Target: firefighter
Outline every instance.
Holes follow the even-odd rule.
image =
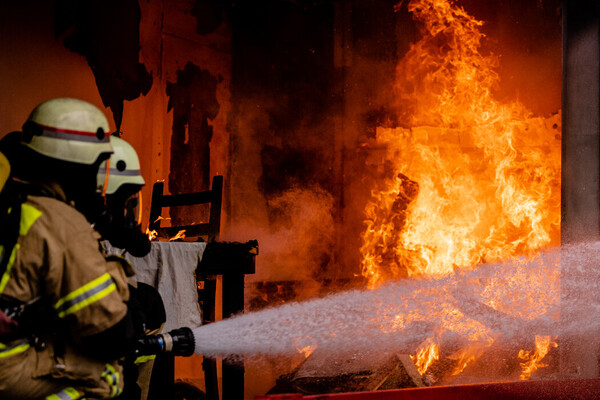
[[[140,171],[140,163],[135,149],[123,139],[111,135],[111,142],[114,152],[108,161],[101,164],[98,174],[98,191],[105,195],[106,209],[95,225],[95,229],[116,249],[121,249],[135,257],[143,257],[150,252],[151,245],[147,235],[141,231],[141,190],[145,183]],[[160,333],[166,320],[166,315],[163,302],[157,290],[151,286],[137,281],[132,276],[129,280],[130,299],[129,304],[136,337],[149,336]],[[126,388],[123,396],[127,399],[147,399],[155,355],[145,355],[137,358],[131,350],[125,360]],[[126,259],[120,258],[124,270],[132,269]]]
[[[19,180],[8,183],[1,194],[22,202],[9,208],[3,221],[16,221],[2,224],[2,248],[0,266],[0,309],[12,324],[0,333],[0,399],[103,399],[117,397],[123,389],[122,367],[117,361],[124,355],[132,333],[131,320],[126,302],[129,295],[125,276],[122,269],[107,261],[99,245],[99,234],[93,230],[88,220],[97,208],[96,179],[99,165],[112,154],[108,123],[103,113],[93,105],[77,99],[57,98],[42,103],[35,108],[24,125],[21,140],[21,155],[13,167]]]
[[[125,250],[135,257],[142,257],[150,252],[150,241],[147,235],[141,231],[141,188],[146,184],[140,172],[139,158],[134,148],[124,140],[115,136],[110,137],[114,151],[107,163],[102,163],[99,170],[97,181],[98,187],[97,191],[102,192],[105,196],[106,207],[104,212],[95,224],[95,228],[101,233],[102,237],[110,242],[112,246]]]

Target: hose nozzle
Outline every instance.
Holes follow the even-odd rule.
[[[178,328],[167,333],[150,336],[146,336],[138,339],[135,352],[137,357],[144,355],[150,355],[164,353],[169,353],[178,356],[190,356],[194,353],[195,345],[195,341],[194,336],[190,328],[186,327]]]

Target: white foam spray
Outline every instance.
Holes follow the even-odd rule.
[[[308,346],[317,347],[321,355],[336,355],[356,352],[371,353],[392,351],[413,354],[417,346],[427,338],[435,336],[441,345],[463,346],[500,338],[514,342],[533,343],[534,335],[548,335],[562,337],[582,334],[596,335],[600,330],[600,241],[553,249],[531,257],[520,257],[501,263],[481,265],[468,271],[460,270],[448,276],[435,278],[408,279],[392,282],[372,290],[352,290],[309,301],[285,304],[278,307],[241,315],[194,329],[197,353],[209,356],[235,357],[241,355],[291,355]]]

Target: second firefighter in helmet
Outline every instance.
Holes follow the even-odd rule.
[[[136,258],[145,256],[150,250],[150,242],[147,235],[142,233],[140,224],[141,200],[140,192],[145,182],[140,172],[140,163],[136,152],[132,146],[123,139],[112,136],[111,141],[114,151],[109,160],[101,165],[98,175],[98,192],[104,192],[106,201],[105,211],[95,227],[118,253],[122,248]],[[164,305],[160,295],[156,289],[149,285],[136,280],[132,277],[129,281],[130,300],[129,305],[131,311],[133,327],[137,338],[159,334],[166,320]],[[130,352],[124,363],[127,382],[126,387],[130,394],[137,391],[141,394],[135,398],[145,399],[148,394],[153,365],[153,357],[149,356],[138,357],[136,353]],[[121,263],[128,263],[123,259]]]
[[[101,165],[98,173],[97,190],[104,192],[106,200],[106,209],[104,215],[99,220],[95,227],[101,234],[103,238],[109,241],[113,246],[126,250],[135,257],[142,257],[150,251],[150,242],[146,234],[141,231],[141,189],[145,182],[141,174],[139,160],[134,148],[124,140],[114,136],[110,137],[114,151],[109,160]]]

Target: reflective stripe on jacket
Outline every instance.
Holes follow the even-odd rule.
[[[64,297],[54,304],[55,309],[59,318],[63,318],[70,314],[72,314],[85,307],[103,298],[116,290],[116,286],[113,280],[109,274],[106,273],[101,276],[75,290]]]
[[[75,389],[71,387],[67,387],[59,392],[48,396],[44,399],[47,400],[78,400],[82,399],[83,393],[81,393]]]
[[[104,257],[99,244],[99,234],[94,231],[83,215],[65,201],[51,197],[29,196],[22,207],[18,242],[10,252],[10,259],[5,271],[0,278],[0,296],[8,301],[26,303],[41,296],[48,305],[47,309],[56,311],[58,326],[48,326],[47,345],[46,350],[38,351],[22,340],[0,344],[0,370],[17,367],[24,371],[31,371],[28,376],[35,381],[41,378],[73,381],[73,388],[95,398],[112,398],[122,390],[124,380],[119,377],[122,370],[116,360],[110,363],[93,359],[79,353],[75,344],[80,342],[80,338],[100,333],[110,328],[123,319],[127,311],[126,301],[129,295],[127,288],[123,290],[117,282],[125,281]],[[11,394],[10,383],[0,381],[0,399],[6,392],[9,399]],[[59,328],[61,345],[54,347],[52,332]],[[30,364],[22,366],[15,364],[19,359]],[[27,385],[23,375],[19,384]],[[17,354],[28,355],[21,357],[13,357]],[[69,395],[66,391],[60,395]]]
[[[30,348],[30,343],[26,340],[20,340],[22,341],[17,341],[10,344],[11,345],[6,345],[0,342],[0,359],[3,358],[26,351]]]
[[[125,316],[127,308],[122,294],[118,291],[113,278],[114,272],[100,250],[99,237],[82,214],[66,203],[50,197],[29,196],[26,203],[22,205],[20,236],[11,254],[7,269],[0,279],[0,295],[14,301],[26,302],[40,296],[45,296],[59,317],[65,320],[66,327],[76,338],[99,333],[113,326]]]

